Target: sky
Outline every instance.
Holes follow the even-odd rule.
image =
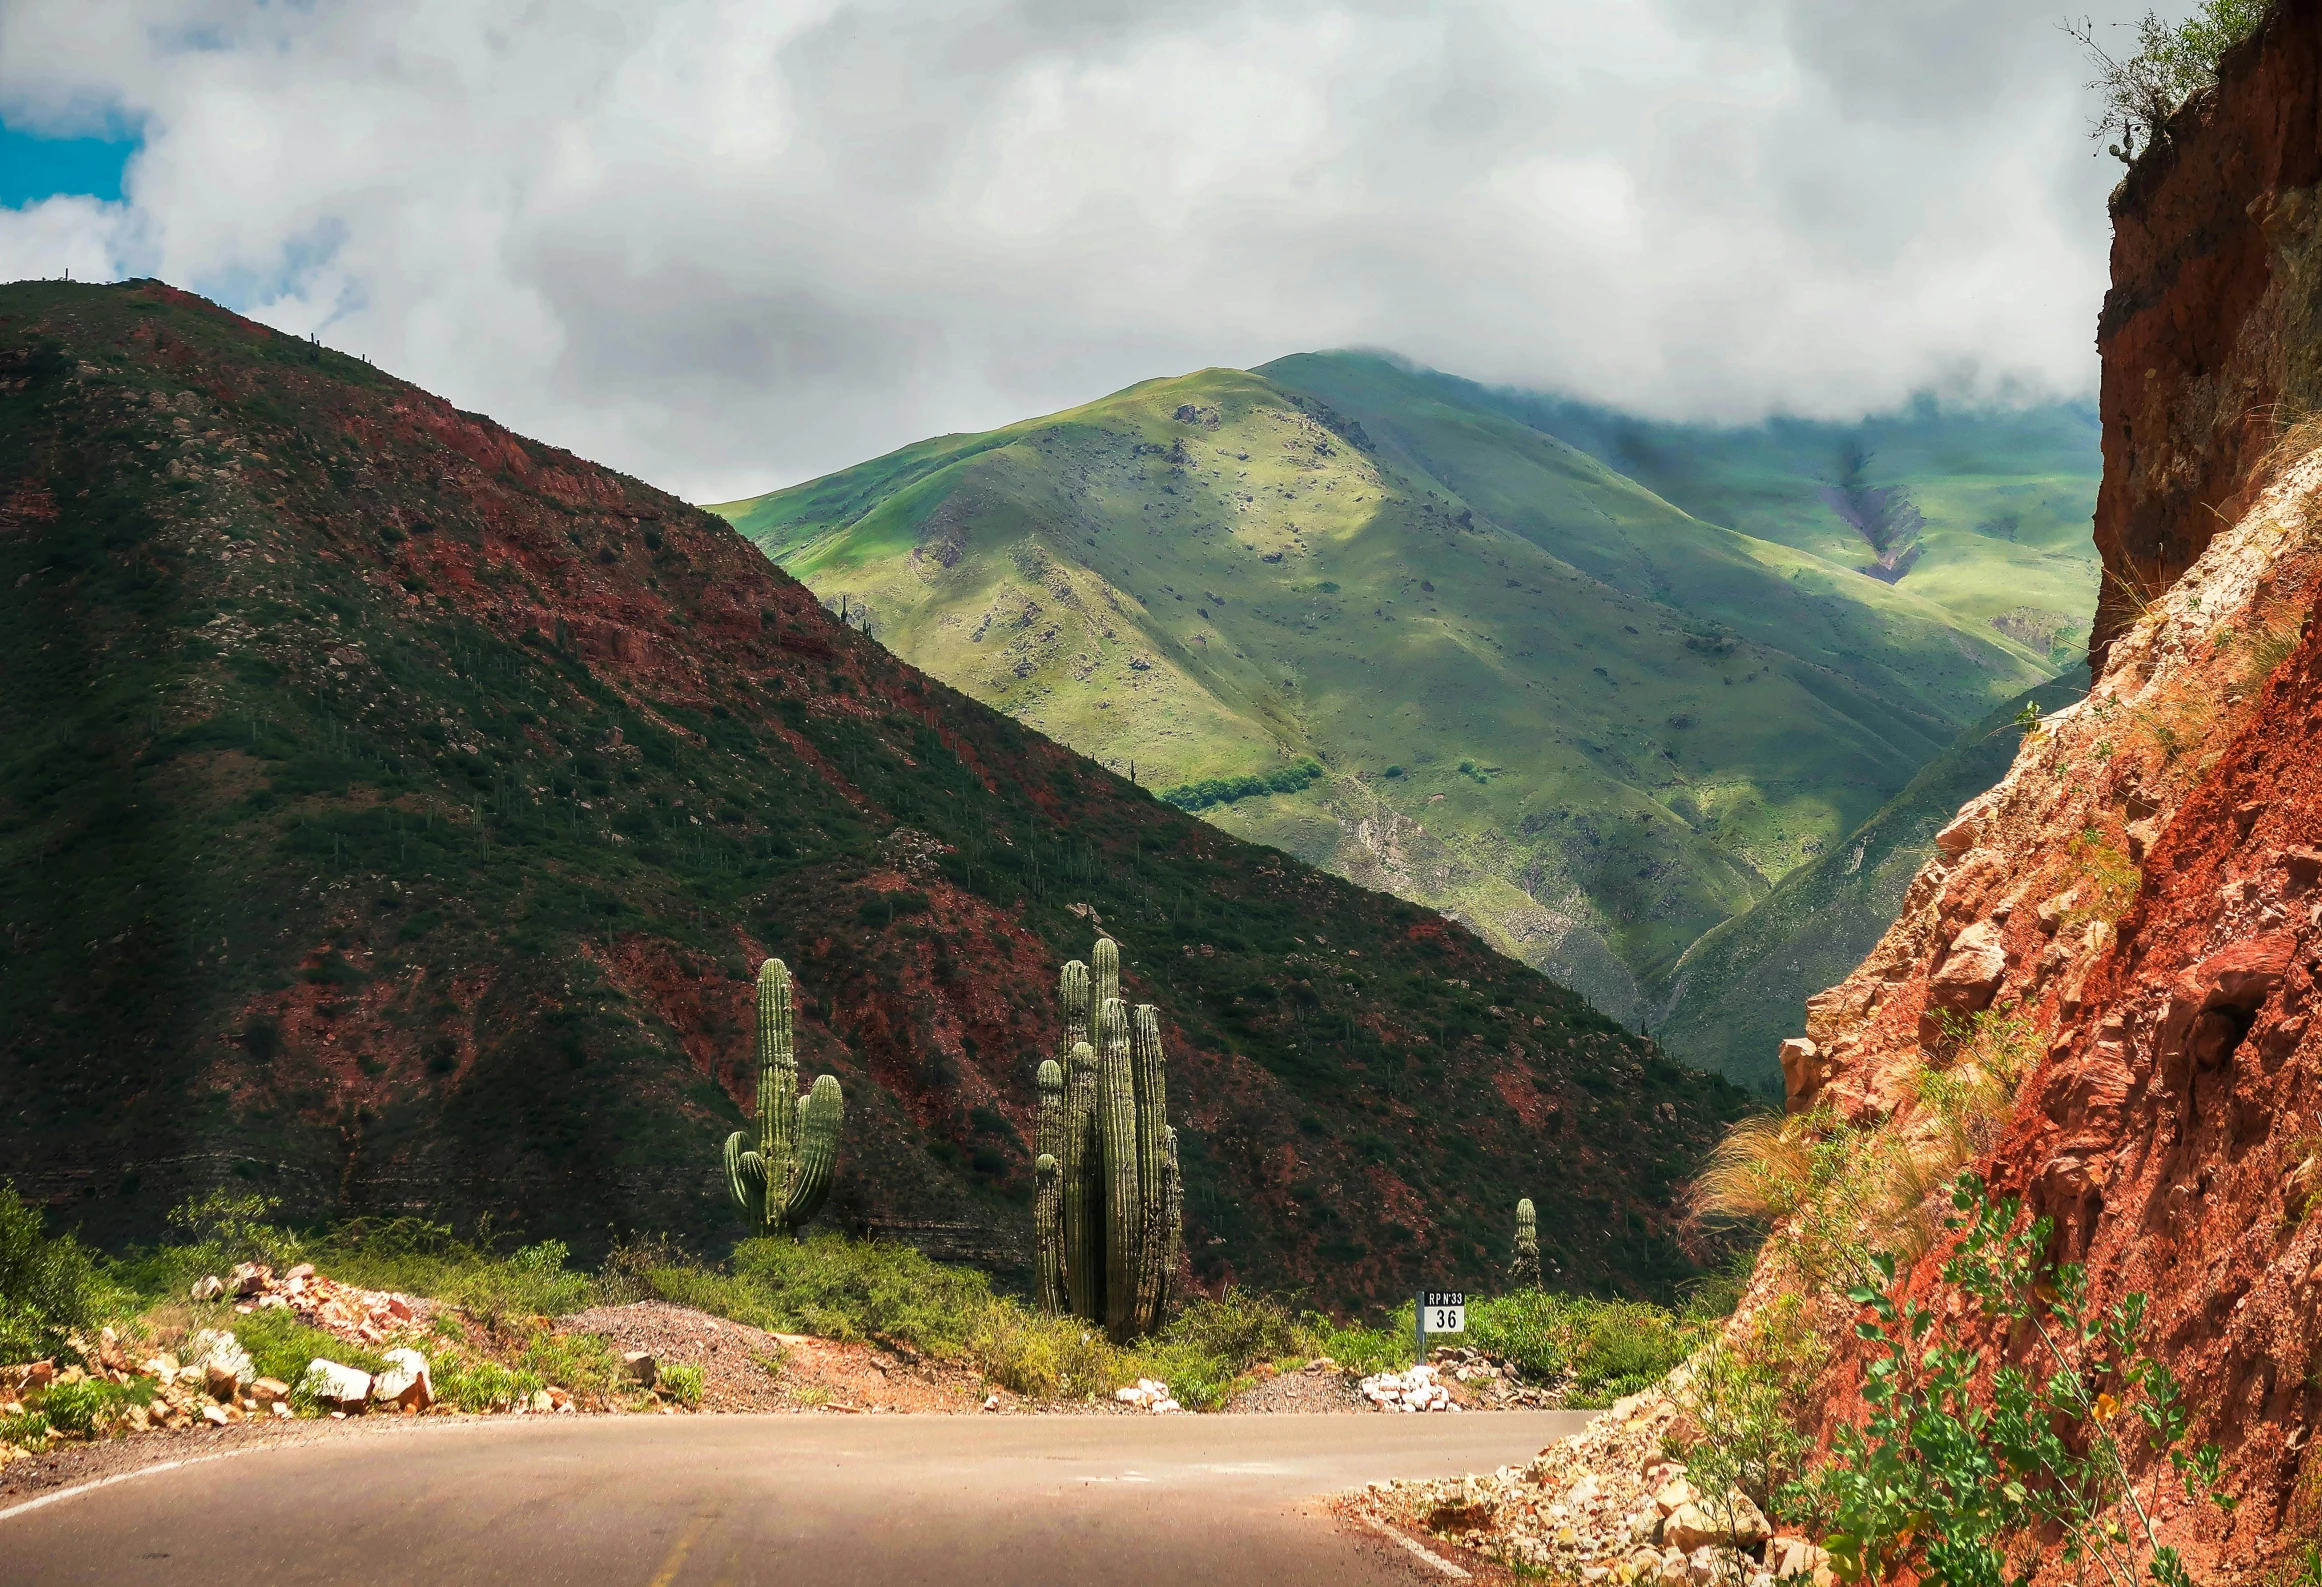
[[[1949,402],[2001,404],[2091,397],[2115,164],[2088,139],[2087,67],[2046,9],[2017,0],[369,0],[365,0],[8,0],[0,6],[0,278],[160,276],[290,332],[310,333],[506,424],[707,502],[815,476],[933,433],[988,428],[1158,376],[1333,346],[1380,347],[1475,379],[1552,390],[1661,417],[1748,421],[1776,412],[1848,419],[1932,391]]]

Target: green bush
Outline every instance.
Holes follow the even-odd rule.
[[[150,1403],[158,1387],[153,1379],[140,1378],[123,1385],[98,1378],[56,1383],[45,1391],[38,1410],[56,1430],[71,1435],[86,1437],[99,1433],[110,1419],[131,1405]]]
[[[2132,54],[2117,58],[2097,40],[2093,22],[2066,23],[2066,31],[2082,45],[2098,75],[2090,85],[2102,94],[2101,110],[2090,131],[2095,138],[2113,137],[2108,151],[2127,163],[2159,138],[2172,114],[2190,95],[2215,82],[2223,52],[2256,32],[2270,9],[2271,0],[2201,0],[2189,18],[2174,26],[2149,9],[2136,25],[2137,50]]]
[[[51,1430],[51,1423],[46,1415],[38,1411],[25,1411],[0,1418],[0,1443],[35,1451],[45,1448]]]
[[[95,1271],[86,1253],[68,1236],[44,1237],[40,1212],[19,1199],[11,1183],[0,1182],[0,1363],[20,1362],[69,1352],[66,1335],[90,1324],[94,1303]]]
[[[689,1267],[653,1269],[647,1278],[657,1296],[772,1331],[804,1332],[835,1339],[877,1341],[944,1355],[956,1354],[968,1345],[984,1312],[994,1303],[988,1280],[981,1273],[938,1263],[907,1246],[824,1233],[805,1240],[755,1239],[736,1247],[730,1275]]]
[[[700,1404],[704,1390],[704,1371],[697,1364],[676,1364],[662,1368],[659,1375],[660,1386],[680,1403],[690,1407]]]
[[[1646,1302],[1578,1297],[1531,1290],[1470,1304],[1466,1343],[1510,1364],[1526,1382],[1546,1386],[1569,1381],[1569,1402],[1577,1406],[1599,1406],[1652,1385],[1704,1343],[1706,1328]]]
[[[1847,1580],[1883,1580],[1906,1573],[1922,1581],[2005,1583],[2045,1542],[2058,1545],[2062,1563],[2119,1584],[2147,1576],[2159,1587],[2193,1587],[2178,1553],[2158,1540],[2151,1510],[2165,1475],[2196,1509],[2231,1509],[2216,1446],[2183,1447],[2190,1419],[2177,1378],[2143,1351],[2146,1296],[2137,1292],[2101,1313],[2091,1307],[2084,1269],[2049,1262],[2050,1220],[2022,1221],[2016,1200],[1991,1201],[1977,1176],[1964,1172],[1955,1183],[1950,1231],[1960,1236],[1941,1274],[1970,1305],[1959,1311],[1895,1301],[1897,1263],[1887,1254],[1873,1258],[1880,1283],[1856,1286],[1847,1297],[1869,1313],[1855,1328],[1871,1349],[1861,1393],[1870,1410],[1864,1426],[1841,1425],[1829,1461],[1810,1478],[1811,1495],[1833,1518],[1824,1542]],[[2002,1362],[1989,1370],[1970,1340],[1993,1326],[2028,1347],[2027,1363]],[[2140,1496],[2132,1479],[2132,1461],[2153,1466],[2153,1493]]]

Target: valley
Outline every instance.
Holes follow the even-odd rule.
[[[1370,354],[1318,354],[1146,383],[1080,408],[984,434],[939,438],[789,490],[713,509],[896,654],[1244,837],[1447,912],[1636,1029],[1658,1025],[1685,996],[1672,972],[1703,934],[1746,913],[1798,868],[1838,851],[1968,725],[2071,663],[2096,579],[2084,528],[2096,467],[2090,423],[2067,409],[1971,420],[1929,412],[1850,428],[1787,423],[1752,432],[1691,432],[1490,390]],[[1684,1056],[1765,1089],[1775,1084],[1772,1051],[1697,1045]],[[1897,566],[1868,575],[1881,553],[1838,509],[1873,525]]]

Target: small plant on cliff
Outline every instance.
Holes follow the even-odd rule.
[[[2265,18],[2272,0],[2202,0],[2191,16],[2174,26],[2149,9],[2135,25],[2137,49],[2126,57],[2116,57],[2100,43],[2092,19],[2066,20],[2064,30],[2084,48],[2097,74],[2088,86],[2102,95],[2100,114],[2091,125],[2091,137],[2112,140],[2106,150],[2127,164],[2160,137],[2171,115],[2191,95],[2216,81],[2219,60],[2227,49],[2253,34]]]
[[[1855,1327],[1873,1353],[1864,1370],[1865,1425],[1842,1428],[1809,1488],[1833,1519],[1826,1541],[1840,1574],[1849,1581],[1884,1581],[1900,1571],[1955,1587],[1991,1587],[2028,1578],[2044,1538],[2060,1546],[2063,1563],[2095,1572],[2114,1587],[2148,1578],[2160,1587],[2192,1587],[2178,1552],[2159,1541],[2153,1518],[2164,1480],[2181,1485],[2190,1503],[2228,1509],[2216,1446],[2184,1447],[2190,1418],[2176,1377],[2141,1349],[2146,1297],[2138,1292],[2098,1312],[2081,1267],[2048,1262],[2049,1220],[2020,1223],[2018,1202],[1991,1199],[1977,1176],[1963,1173],[1953,1187],[1957,1243],[1941,1273],[1969,1304],[1957,1315],[1895,1298],[1897,1265],[1890,1254],[1873,1258],[1880,1280],[1848,1291],[1865,1314]],[[1970,1339],[1979,1331],[2027,1341],[2029,1362],[1988,1364]],[[2141,1493],[2134,1473],[2141,1464],[2150,1474]]]
[[[2068,850],[2078,864],[2081,880],[2063,923],[2075,927],[2094,921],[2115,922],[2125,915],[2133,904],[2141,884],[2141,872],[2126,850],[2116,844],[2103,829],[2091,825],[2075,837]]]

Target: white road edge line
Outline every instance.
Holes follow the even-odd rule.
[[[194,1465],[233,1458],[259,1451],[255,1448],[231,1450],[167,1461],[130,1471],[69,1486],[0,1510],[0,1522],[66,1499],[114,1485]]]
[[[1396,1543],[1426,1564],[1450,1578],[1457,1580],[1471,1580],[1471,1573],[1454,1563],[1436,1554],[1415,1540],[1388,1524],[1375,1518],[1366,1518],[1367,1524],[1380,1535]]]

